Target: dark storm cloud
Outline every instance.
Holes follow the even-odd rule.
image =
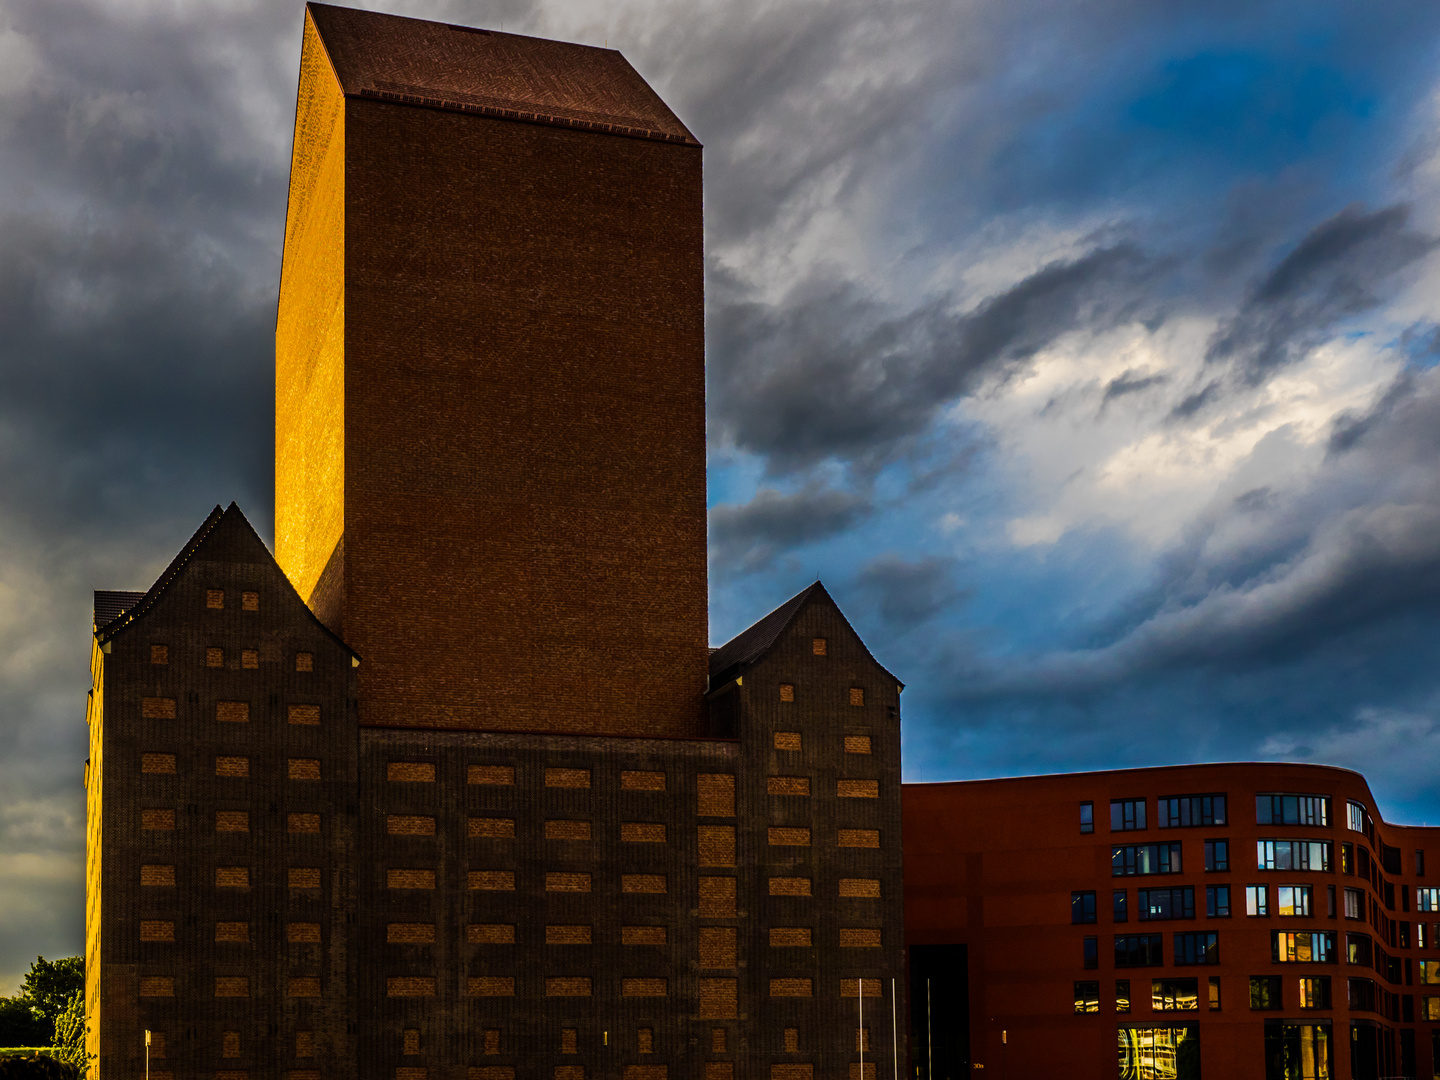
[[[1383,296],[1379,289],[1387,278],[1420,259],[1435,247],[1435,239],[1408,229],[1409,207],[1393,206],[1371,212],[1353,204],[1314,228],[1253,289],[1236,315],[1216,333],[1207,350],[1207,361],[1230,361],[1244,381],[1252,385],[1263,381],[1273,372],[1329,339],[1339,322],[1377,307]]]
[[[870,500],[866,496],[811,482],[796,492],[787,494],[764,487],[747,503],[739,505],[717,505],[710,510],[710,559],[717,572],[730,575],[751,573],[767,568],[786,550],[828,538],[849,529],[872,512]]]
[[[956,312],[949,299],[937,299],[898,316],[848,283],[807,286],[777,306],[732,296],[719,301],[712,338],[712,418],[722,438],[745,450],[764,455],[772,471],[783,472],[833,458],[870,467],[906,450],[933,422],[942,409],[989,376],[1005,377],[1067,331],[1100,331],[1135,317],[1145,302],[1141,285],[1152,262],[1128,244],[1098,249],[1074,260],[1053,262],[968,312]]]
[[[854,587],[862,602],[875,610],[893,633],[907,631],[952,608],[966,593],[955,583],[956,559],[946,556],[931,556],[911,560],[891,552],[871,560],[862,566],[855,577]]]

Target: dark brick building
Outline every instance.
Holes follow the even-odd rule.
[[[812,586],[723,647],[707,651],[700,146],[616,52],[314,5],[307,9],[277,341],[276,556],[234,507],[215,511],[148,592],[97,592],[88,792],[87,1001],[98,1074],[110,1080],[142,1077],[148,1029],[153,1080],[366,1077],[400,1080],[859,1080],[905,1068],[898,683],[868,652],[821,585]]]

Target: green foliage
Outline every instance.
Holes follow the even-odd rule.
[[[54,1023],[65,1009],[76,992],[84,993],[84,961],[82,957],[74,956],[51,961],[38,957],[22,980],[21,995],[40,1011],[53,1030]]]
[[[80,990],[73,994],[55,1021],[52,1056],[57,1060],[84,1069],[89,1063],[86,1047],[87,1030],[84,991]]]
[[[75,1066],[57,1061],[53,1057],[38,1053],[28,1056],[0,1056],[0,1080],[79,1080],[79,1071]]]
[[[10,998],[0,997],[0,1044],[13,1047],[33,1047],[49,1044],[53,1028],[27,998],[18,996]]]

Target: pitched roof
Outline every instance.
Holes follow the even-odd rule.
[[[307,8],[344,94],[535,122],[694,145],[700,144],[618,51],[311,2]]]
[[[102,644],[142,618],[166,592],[186,565],[204,550],[207,558],[238,562],[269,561],[289,587],[297,603],[322,630],[354,656],[359,655],[315,617],[275,562],[273,555],[256,533],[236,503],[232,502],[228,508],[222,509],[218,504],[149,589],[144,592],[107,591],[96,593],[96,637]],[[101,622],[101,597],[106,597],[106,611],[118,606],[118,612],[106,622]],[[130,598],[126,604],[111,598]]]
[[[138,591],[98,590],[94,592],[93,626],[97,629],[114,620],[134,606],[145,597],[146,593]]]
[[[711,651],[709,659],[710,689],[715,689],[759,660],[772,648],[803,608],[813,600],[822,599],[840,612],[838,606],[821,583],[817,581],[720,647]],[[861,646],[874,661],[873,656],[856,633]]]

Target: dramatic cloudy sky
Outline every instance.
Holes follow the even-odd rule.
[[[1440,10],[1432,3],[1089,0],[390,0],[387,10],[620,47],[707,145],[713,634],[718,643],[820,575],[886,664],[905,680],[907,776],[925,780],[1219,759],[1311,759],[1365,770],[1392,820],[1440,822],[1440,120]],[[30,957],[78,951],[90,590],[145,587],[213,504],[235,499],[269,535],[272,334],[301,19],[297,0],[0,0],[0,992],[11,990]]]

